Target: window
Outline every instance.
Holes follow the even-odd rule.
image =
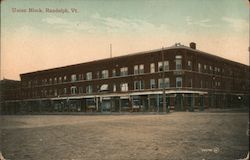
[[[103,91],[109,91],[109,85],[107,84],[102,84],[100,88],[100,92]]]
[[[79,92],[80,94],[83,93],[83,87],[79,87]]]
[[[155,71],[155,65],[156,64],[152,63],[150,65],[150,73],[154,73]]]
[[[54,82],[56,85],[57,81],[57,77],[54,77]]]
[[[76,94],[77,90],[76,86],[72,86],[71,89],[71,94]]]
[[[28,81],[28,87],[31,87],[31,81]]]
[[[101,78],[105,78],[103,79],[108,78],[108,74],[109,74],[108,70],[102,70],[102,74]]]
[[[113,84],[113,92],[116,92],[116,84]]]
[[[138,74],[139,73],[138,69],[139,71],[138,66],[139,65],[135,65],[134,68],[134,74]]]
[[[176,77],[176,87],[180,88],[181,86],[182,88],[182,77]]]
[[[214,67],[214,71],[217,72],[217,67]]]
[[[57,89],[55,89],[54,92],[54,96],[55,96],[59,95],[57,93]]]
[[[169,78],[165,78],[165,87],[168,88],[170,87],[170,79]]]
[[[78,77],[79,80],[83,80],[84,78],[83,74],[79,74]]]
[[[169,70],[169,61],[163,61],[165,62],[160,61],[162,62],[158,62],[158,69],[159,73],[161,70],[162,72],[164,68],[164,72],[165,71]]]
[[[160,79],[158,79],[158,88],[163,88],[165,85],[165,88],[169,88],[170,86],[170,82],[169,78],[165,78],[163,82],[163,79],[162,78]]]
[[[205,70],[207,69],[207,65],[205,63],[203,67],[204,67],[204,71]]]
[[[67,94],[67,88],[64,88],[64,92],[62,93]]]
[[[139,74],[143,74],[144,72],[144,65],[142,64],[140,65],[139,66]]]
[[[175,55],[176,69],[177,70],[181,70],[182,68],[182,56],[178,55],[176,57]]]
[[[198,63],[198,72],[201,72],[201,65],[202,64]]]
[[[87,72],[86,75],[86,80],[92,80],[92,72]]]
[[[155,79],[150,79],[150,89],[152,89],[156,88],[156,83]]]
[[[113,69],[112,72],[112,77],[115,77],[116,75],[116,69]]]
[[[96,76],[97,79],[101,78],[100,77],[100,73],[101,72],[97,71]]]
[[[62,83],[62,77],[59,77],[58,83]]]
[[[67,80],[67,76],[65,74],[63,81],[66,82]]]
[[[188,87],[192,87],[192,79],[190,79],[192,78],[188,79]]]
[[[209,67],[211,72],[212,70],[213,72],[213,67],[212,66]]]
[[[71,81],[74,82],[77,80],[76,74],[72,74],[71,77]]]
[[[144,83],[141,79],[140,81],[134,81],[134,90],[139,90],[144,89]]]
[[[128,83],[121,83],[120,87],[122,92],[127,91],[128,91]]]
[[[170,70],[169,69],[169,61],[164,61],[164,71]]]
[[[191,70],[192,70],[192,61],[188,60],[188,69]]]
[[[52,84],[52,78],[49,79],[49,84]]]
[[[120,74],[121,76],[125,76],[128,75],[128,67],[123,67],[121,68],[120,69]]]
[[[158,72],[163,71],[163,63],[162,62],[158,62]]]
[[[93,86],[90,85],[86,86],[86,92],[87,94],[91,94],[92,92],[92,87]]]
[[[204,81],[200,80],[200,88],[203,88],[203,82]]]

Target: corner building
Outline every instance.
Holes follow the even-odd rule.
[[[249,102],[249,66],[235,62],[203,52],[196,49],[196,44],[192,42],[189,47],[178,44],[170,47],[110,58],[57,68],[21,74],[21,98],[18,104],[20,112],[165,112],[170,110],[183,111],[187,110],[191,111],[198,110],[203,110],[207,108],[220,108],[241,107],[248,106]]]

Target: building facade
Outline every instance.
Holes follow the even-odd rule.
[[[189,47],[178,44],[170,47],[127,55],[84,63],[34,72],[21,74],[21,98],[15,102],[19,109],[17,112],[103,112],[168,112],[170,109],[178,111],[183,111],[187,110],[192,111],[196,109],[201,110],[208,108],[218,108],[239,107],[248,106],[249,102],[249,66],[235,62],[203,52],[196,49],[196,44],[192,42]]]
[[[20,81],[5,79],[4,79],[0,81],[0,113],[11,114],[15,114],[18,110],[19,112],[19,105],[16,105],[16,102],[19,102],[21,89],[21,83]]]

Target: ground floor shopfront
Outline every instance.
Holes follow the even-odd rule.
[[[165,91],[165,106],[163,99],[163,91],[158,91],[156,92],[137,92],[129,93],[109,94],[105,94],[81,96],[61,97],[52,98],[32,99],[20,100],[6,101],[1,103],[1,114],[29,114],[58,113],[65,113],[80,112],[93,113],[130,112],[158,112],[160,113],[165,112],[169,112],[170,110],[179,111],[193,111],[197,110],[202,111],[208,108],[221,108],[240,107],[244,107],[248,106],[249,102],[249,95],[240,94],[210,93],[198,91]]]

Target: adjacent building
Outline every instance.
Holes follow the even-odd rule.
[[[166,112],[170,110],[184,111],[185,110],[194,111],[194,109],[203,110],[207,108],[214,108],[239,107],[248,106],[249,102],[249,66],[242,64],[200,51],[196,49],[196,44],[192,42],[189,47],[182,45],[178,43],[170,47],[126,55],[62,67],[21,74],[21,87],[20,98],[16,101],[11,101],[19,108],[14,112]]]

